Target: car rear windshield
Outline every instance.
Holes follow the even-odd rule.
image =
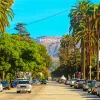
[[[72,81],[76,81],[78,79],[72,79]]]
[[[84,80],[80,80],[79,83],[85,83],[85,81]]]
[[[19,81],[19,84],[29,84],[29,81]]]
[[[88,81],[88,83],[91,83],[93,81]]]
[[[0,82],[3,84],[9,84],[7,83],[9,82],[5,81]]]

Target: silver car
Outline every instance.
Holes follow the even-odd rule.
[[[92,81],[93,80],[86,80],[84,84],[83,85],[83,91],[87,91],[89,88],[89,86]]]
[[[31,93],[32,86],[31,85],[29,81],[30,80],[20,80],[17,85],[17,93],[23,92],[27,92]]]
[[[70,85],[70,80],[66,80],[65,83],[65,85]]]
[[[70,87],[74,86],[74,83],[79,79],[75,78],[72,78],[70,82]]]

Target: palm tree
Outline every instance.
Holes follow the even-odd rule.
[[[71,49],[73,45],[72,46],[73,42],[73,38],[71,34],[67,34],[63,36],[61,40],[61,47],[65,48],[67,51],[67,55],[66,53],[67,57],[68,57],[70,53],[70,49]]]
[[[4,32],[6,28],[6,27],[10,27],[10,24],[8,20],[10,18],[12,20],[14,16],[14,14],[11,8],[11,6],[14,2],[14,0],[0,0],[0,33],[4,33]],[[3,70],[2,79],[4,79],[4,72]]]
[[[12,20],[14,16],[14,14],[11,8],[12,3],[13,5],[13,0],[0,0],[0,32],[3,33],[5,31],[6,27],[10,27],[10,24],[8,19],[11,19]]]
[[[92,33],[94,37],[94,39],[96,42],[97,58],[97,78],[99,81],[99,69],[98,71],[99,65],[99,42],[100,34],[99,36],[100,32],[99,34],[100,28],[100,4],[94,4],[89,10],[89,14],[91,15],[92,19],[92,28],[94,31]]]
[[[81,77],[85,79],[85,42],[87,41],[88,33],[87,35],[88,31],[88,26],[86,25],[88,25],[86,21],[87,21],[87,16],[88,18],[87,13],[88,9],[91,7],[92,3],[91,4],[90,0],[85,0],[78,2],[79,3],[75,6],[74,6],[69,15],[69,16],[71,20],[70,21],[71,25],[70,30],[72,30],[72,32],[76,40],[76,43],[80,41],[81,41],[81,52],[82,60],[81,58],[82,62],[81,60],[82,64],[81,62],[83,77]]]

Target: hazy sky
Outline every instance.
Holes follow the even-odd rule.
[[[12,30],[18,22],[22,22],[23,23],[29,24],[28,26],[27,27],[28,32],[31,34],[31,37],[36,38],[36,37],[45,36],[61,36],[67,33],[68,33],[69,29],[68,31],[70,25],[69,22],[68,14],[69,14],[71,7],[72,6],[78,1],[80,0],[15,0],[15,2],[12,8],[13,8],[15,16],[12,22],[11,23],[11,27],[8,29],[6,30],[10,33],[12,33],[16,31]],[[67,12],[61,14],[47,19],[39,22],[37,23],[31,24],[28,23],[31,23],[36,21],[47,17],[58,13],[63,11],[67,10]],[[100,0],[90,0],[94,3],[100,3]]]

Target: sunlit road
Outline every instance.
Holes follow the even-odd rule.
[[[50,82],[46,85],[34,85],[32,91],[32,93],[28,94],[30,93],[22,93],[18,94],[16,93],[16,89],[6,90],[5,90],[2,92],[0,92],[0,100],[100,100],[100,98],[99,97],[95,95],[89,94],[86,92],[84,92],[80,89],[75,89],[72,87],[67,86],[63,84],[61,84],[54,82]]]

